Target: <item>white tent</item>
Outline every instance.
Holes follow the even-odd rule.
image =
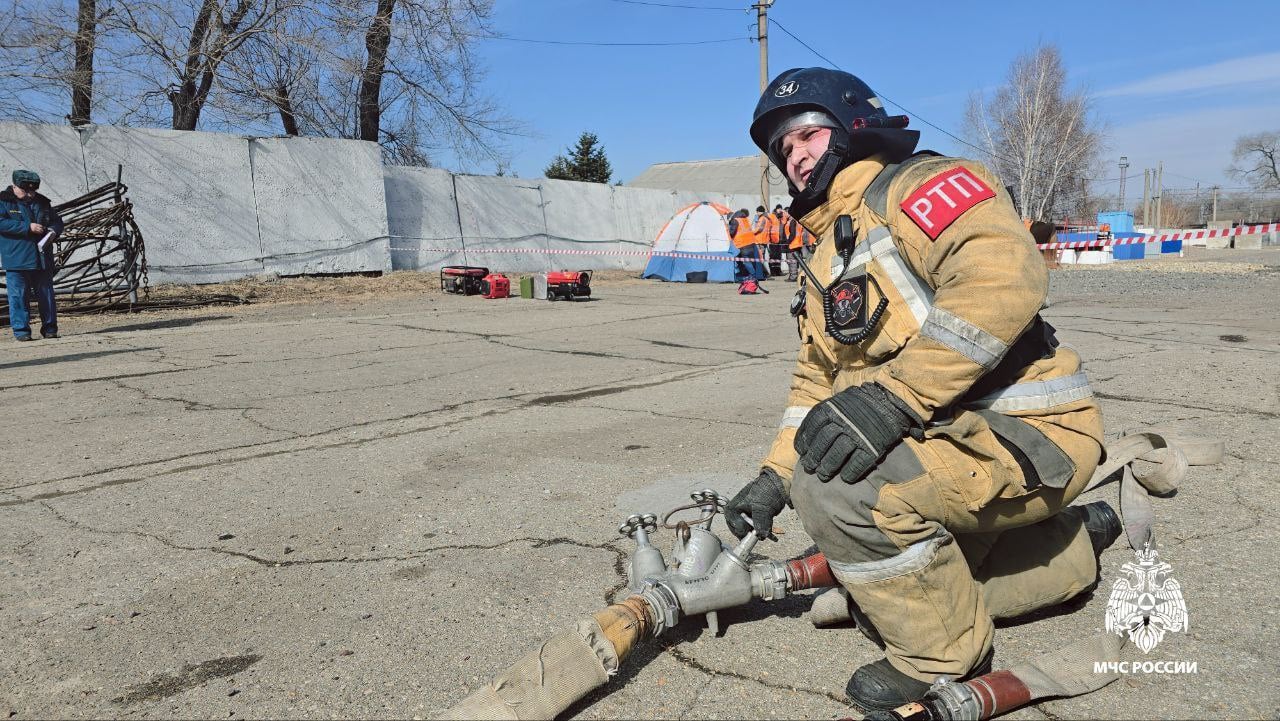
[[[658,278],[669,281],[686,282],[689,273],[706,272],[706,282],[731,282],[735,280],[735,262],[728,260],[739,256],[729,234],[727,219],[732,211],[723,205],[709,202],[701,202],[689,205],[679,210],[661,230],[654,241],[650,259],[643,273],[644,278]],[[693,257],[679,257],[687,253]]]

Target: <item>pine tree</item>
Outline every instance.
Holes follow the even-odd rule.
[[[602,183],[607,184],[611,178],[612,170],[603,147],[599,145],[599,138],[593,133],[584,131],[579,138],[576,147],[566,149],[566,155],[557,155],[544,171],[545,178]]]

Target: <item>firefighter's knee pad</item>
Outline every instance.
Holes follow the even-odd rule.
[[[889,559],[901,553],[901,549],[878,524],[875,513],[882,489],[887,485],[907,482],[925,475],[925,470],[908,446],[899,444],[861,480],[853,484],[845,483],[838,477],[824,483],[798,466],[793,477],[790,490],[793,504],[805,530],[829,559],[844,563],[862,563]]]

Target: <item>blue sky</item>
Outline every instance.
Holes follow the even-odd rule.
[[[972,2],[849,2],[833,0],[776,0],[769,16],[837,65],[862,77],[879,93],[909,108],[924,145],[952,155],[969,150],[919,121],[921,117],[958,135],[968,93],[1000,85],[1011,59],[1045,41],[1062,49],[1071,81],[1095,92],[1098,116],[1109,130],[1103,177],[1118,178],[1118,156],[1129,157],[1127,195],[1141,194],[1141,169],[1165,161],[1165,187],[1194,187],[1195,183],[1238,185],[1223,173],[1237,135],[1280,128],[1280,49],[1274,40],[1280,2],[1243,0],[1211,4],[1190,1],[1134,2],[1009,3],[1002,11]],[[746,131],[759,91],[758,52],[748,0],[651,0],[655,3],[728,9],[700,10],[641,4],[624,0],[496,0],[495,29],[509,37],[580,42],[684,42],[739,38],[731,42],[667,47],[604,47],[551,45],[499,40],[479,40],[478,51],[489,71],[483,88],[528,129],[528,136],[509,140],[512,169],[522,177],[538,177],[552,158],[588,129],[600,136],[619,180],[627,181],[655,162],[727,157],[754,153]],[[769,29],[770,75],[791,67],[825,63],[775,26]],[[491,174],[495,168],[480,165],[472,171]]]

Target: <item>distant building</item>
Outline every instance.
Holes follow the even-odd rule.
[[[659,163],[651,166],[624,185],[631,187],[692,191],[725,195],[753,195],[758,197],[760,193],[760,155],[720,159]],[[768,207],[780,204],[787,208],[790,202],[785,180],[777,170],[771,166],[768,173],[770,201]]]

